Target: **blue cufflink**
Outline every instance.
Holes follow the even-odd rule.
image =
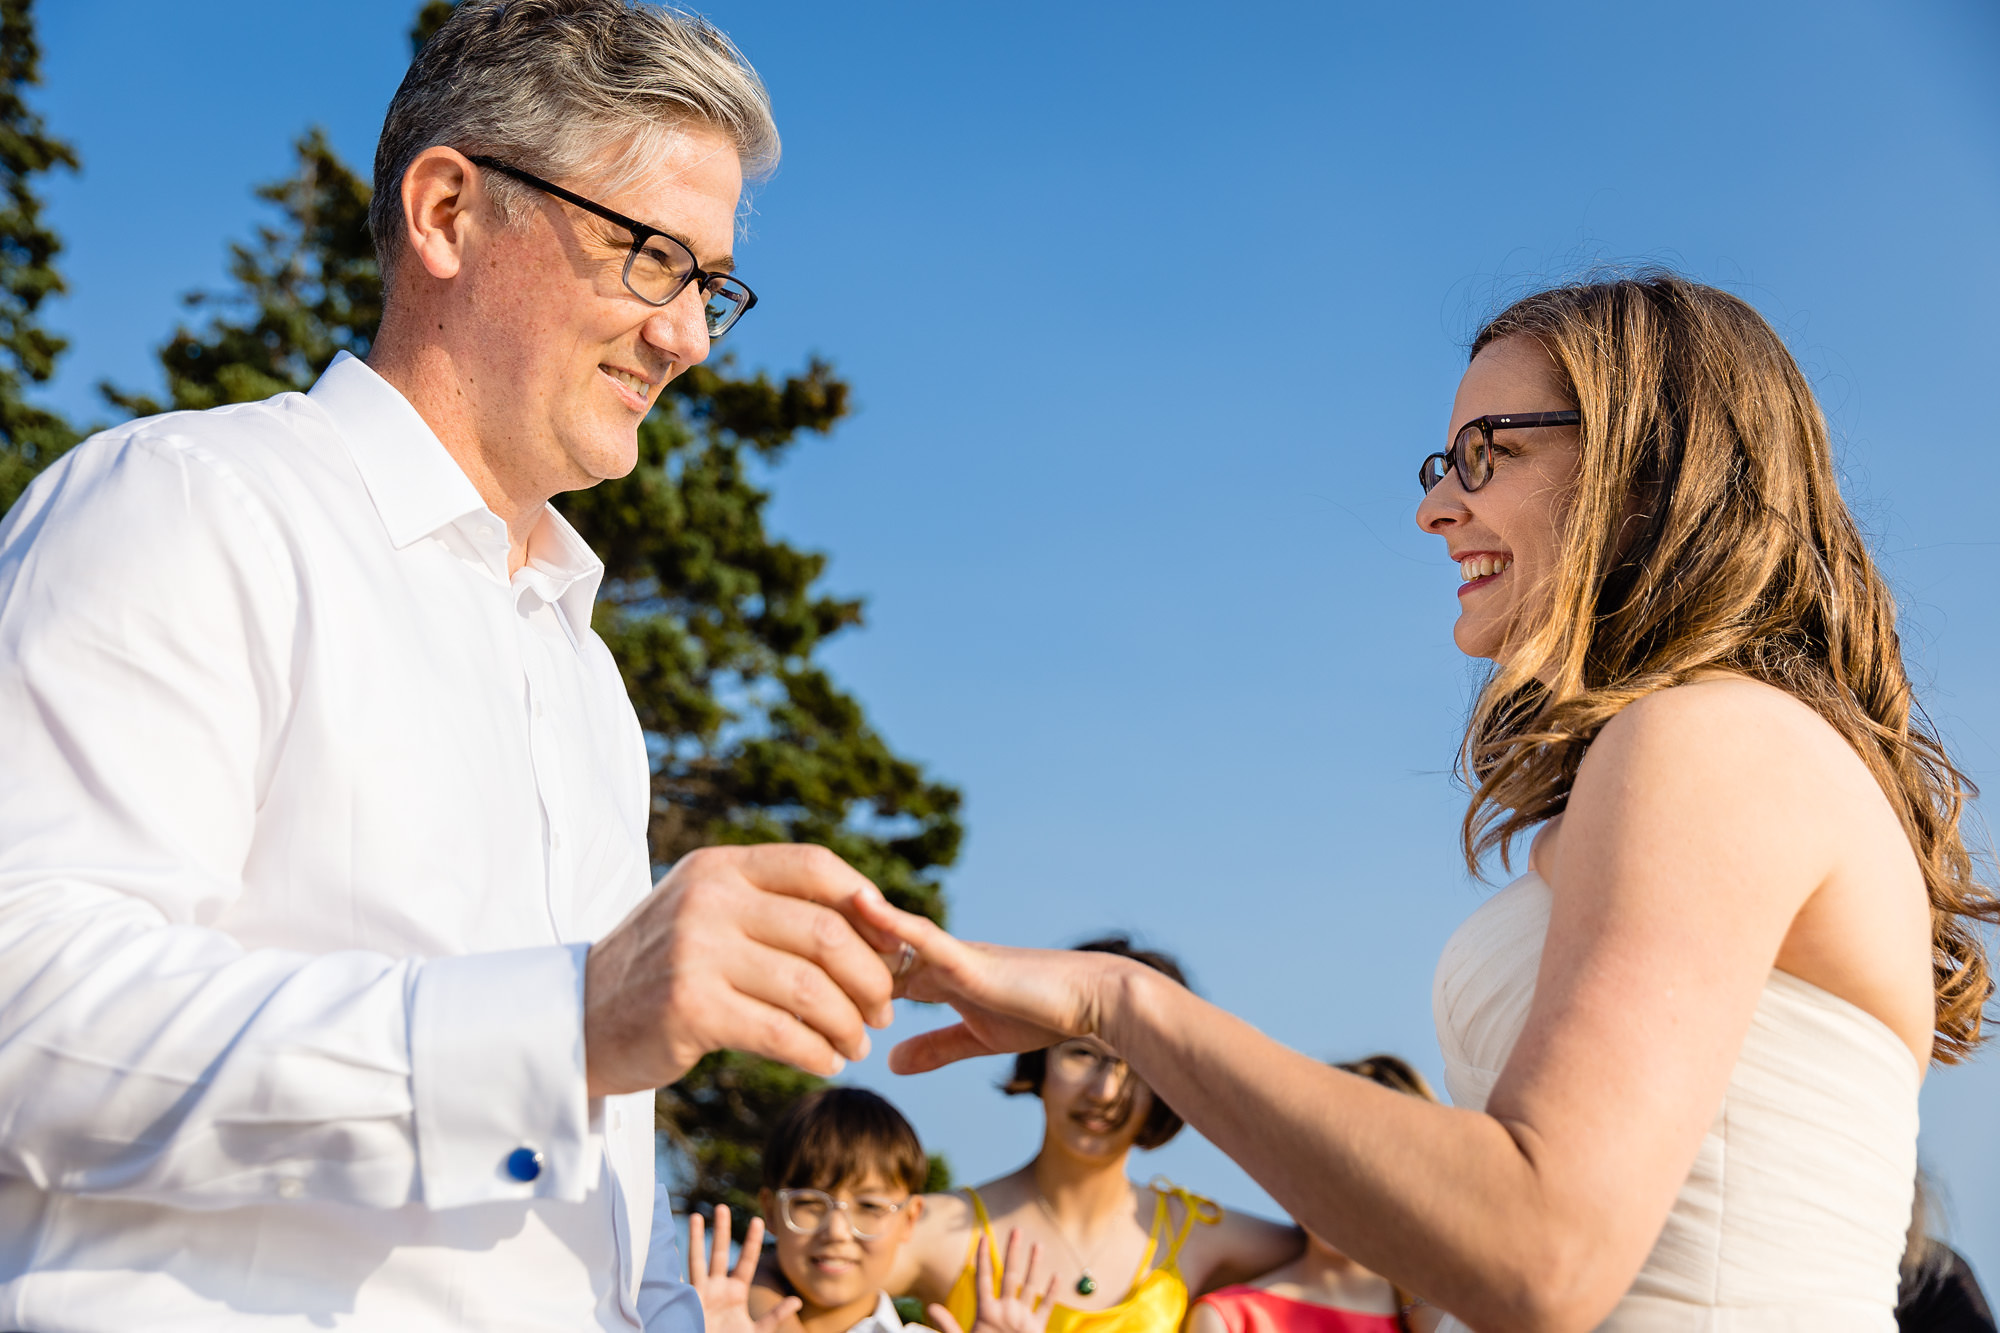
[[[531,1182],[540,1176],[544,1162],[544,1154],[526,1146],[513,1150],[506,1159],[505,1168],[509,1176],[520,1182]]]

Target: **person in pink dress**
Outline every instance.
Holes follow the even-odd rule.
[[[1190,1310],[1184,1333],[1433,1333],[1443,1316],[1308,1230],[1306,1249],[1297,1258],[1251,1282],[1223,1287],[1202,1297]],[[1358,1061],[1337,1063],[1334,1067],[1372,1080],[1393,1090],[1434,1102],[1439,1100],[1421,1073],[1396,1055],[1378,1054]]]

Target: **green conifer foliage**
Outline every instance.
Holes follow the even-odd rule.
[[[845,856],[901,906],[943,920],[939,872],[954,861],[961,843],[960,794],[893,750],[813,657],[827,638],[862,622],[862,604],[818,589],[827,558],[776,539],[766,530],[764,478],[804,436],[825,436],[848,411],[848,386],[820,360],[778,384],[763,373],[744,374],[724,355],[673,380],[639,433],[639,463],[633,474],[557,500],[607,566],[594,624],[617,659],[646,735],[653,768],[651,854],[657,869],[700,845],[784,840],[823,843]],[[298,141],[295,176],[257,191],[280,215],[251,245],[233,247],[233,292],[190,299],[211,318],[200,330],[181,328],[160,352],[171,407],[202,408],[306,388],[342,348],[365,356],[381,312],[382,287],[365,224],[370,189],[314,130]],[[682,1150],[684,1204],[731,1203],[741,1225],[753,1214],[760,1145],[776,1115],[819,1080],[760,1059],[727,1052],[709,1058],[658,1098],[658,1125]],[[106,399],[134,414],[162,410],[152,397],[105,386]]]
[[[76,168],[77,160],[71,146],[49,134],[41,118],[28,107],[24,92],[39,83],[40,49],[35,37],[31,0],[0,0],[0,515],[7,510],[36,473],[76,442],[78,435],[61,416],[25,401],[27,386],[48,382],[67,342],[39,324],[40,307],[48,297],[65,289],[53,262],[61,242],[42,220],[42,204],[32,184],[35,177],[59,167]]]
[[[215,312],[199,332],[181,326],[159,354],[169,388],[166,402],[104,384],[99,388],[109,402],[137,416],[168,410],[200,410],[308,387],[341,349],[365,357],[381,314],[381,282],[365,221],[371,189],[340,160],[320,129],[314,128],[296,143],[297,171],[291,178],[257,187],[256,196],[278,207],[281,223],[259,227],[255,246],[232,242],[229,270],[237,288],[223,297],[198,291],[184,298],[190,309]]]

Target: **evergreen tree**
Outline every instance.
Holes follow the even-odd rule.
[[[78,434],[60,415],[27,403],[24,395],[29,385],[47,383],[67,342],[39,324],[40,305],[51,295],[65,290],[53,262],[61,243],[42,220],[42,204],[34,189],[33,178],[59,167],[76,168],[77,160],[71,146],[49,134],[41,118],[26,105],[25,90],[40,83],[40,49],[35,37],[31,0],[0,0],[0,184],[0,356],[0,515],[9,508],[34,475],[78,440]]]
[[[820,360],[780,382],[739,371],[726,355],[675,378],[639,431],[639,463],[632,474],[556,501],[603,559],[607,572],[593,624],[615,656],[645,732],[652,765],[651,856],[658,869],[700,845],[784,840],[822,843],[844,856],[901,906],[943,920],[939,872],[957,857],[960,794],[895,753],[813,657],[827,638],[862,623],[862,604],[818,589],[827,558],[774,539],[763,522],[769,494],[758,482],[806,435],[826,435],[848,411],[848,386]],[[256,193],[277,208],[278,221],[232,251],[233,292],[188,298],[211,316],[201,329],[180,328],[160,352],[170,407],[201,408],[307,388],[340,349],[365,355],[381,312],[382,288],[365,222],[370,190],[315,129],[297,142],[297,173]],[[681,1148],[683,1204],[730,1203],[741,1225],[753,1213],[760,1146],[775,1116],[820,1081],[799,1071],[734,1052],[708,1058],[657,1099],[659,1127]],[[106,399],[134,414],[162,410],[155,398],[103,385]],[[418,44],[450,10],[436,0],[419,16]],[[941,1159],[933,1164],[933,1181],[949,1179]]]

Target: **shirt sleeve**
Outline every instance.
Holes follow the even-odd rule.
[[[656,1179],[650,1239],[638,1300],[642,1328],[648,1333],[705,1333],[705,1318],[698,1297],[685,1278],[686,1269],[678,1243],[678,1230],[669,1187],[663,1179]]]
[[[259,806],[293,701],[293,663],[312,631],[284,533],[244,480],[165,419],[86,441],[35,483],[0,528],[0,997],[0,1171],[54,1191],[128,1197],[193,1209],[300,1198],[383,1207],[549,1197],[580,1201],[601,1172],[589,1138],[581,1043],[581,949],[559,947],[428,961],[354,950],[318,954],[246,946],[215,924],[242,891],[241,869],[260,829]],[[537,1154],[530,1174],[511,1155],[521,1146]]]

